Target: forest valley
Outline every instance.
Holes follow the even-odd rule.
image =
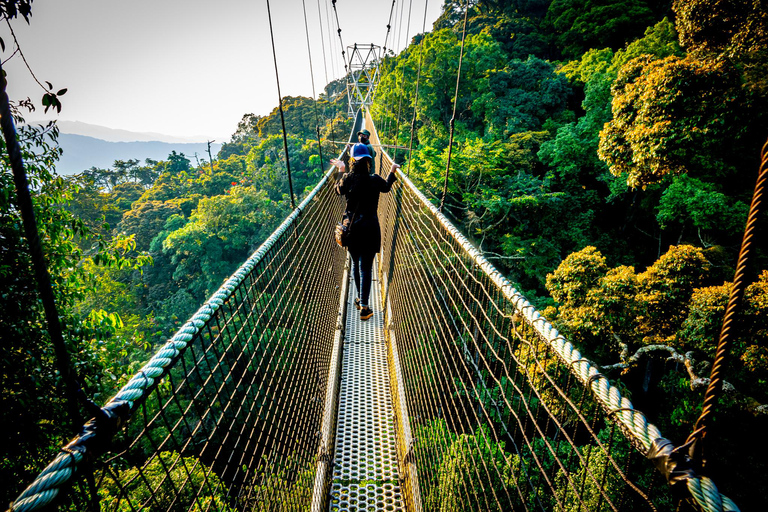
[[[445,213],[500,270],[589,358],[595,361],[670,439],[684,440],[700,411],[765,140],[768,100],[768,3],[762,0],[478,0],[470,5]],[[103,404],[271,233],[291,210],[279,114],[246,115],[212,163],[173,153],[165,161],[116,161],[110,169],[90,168],[73,177],[57,175],[57,127],[23,125],[23,116],[36,108],[27,100],[13,103],[38,222],[69,349],[86,395]],[[8,433],[0,465],[3,503],[13,500],[21,482],[30,482],[70,435],[59,374],[53,355],[21,225],[7,152],[3,145],[0,204],[0,256],[3,394],[0,415]],[[393,154],[421,190],[437,204],[442,193],[465,4],[447,0],[431,32],[417,36],[403,53],[384,57],[372,114],[384,143],[407,146],[414,126],[413,151]],[[768,506],[755,483],[768,477],[768,444],[760,440],[768,425],[768,227],[762,214],[758,246],[738,321],[738,335],[730,354],[724,392],[711,435],[708,474],[744,511]],[[344,79],[328,84],[318,100],[293,96],[283,99],[293,186],[300,200],[328,169],[318,155],[316,108],[325,161],[338,154],[350,128]]]

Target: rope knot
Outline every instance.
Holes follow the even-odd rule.
[[[662,474],[673,491],[681,501],[691,497],[688,482],[701,479],[694,469],[694,462],[686,451],[686,445],[677,447],[668,439],[660,437],[652,442],[646,456]],[[721,506],[712,510],[723,510]],[[692,497],[698,502],[697,495]]]
[[[80,434],[62,449],[68,453],[79,452],[85,457],[86,461],[92,460],[99,455],[107,450],[113,437],[124,425],[130,415],[130,405],[128,401],[115,400],[100,408],[83,427]]]

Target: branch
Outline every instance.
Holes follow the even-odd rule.
[[[483,255],[486,259],[505,260],[522,260],[526,259],[526,256],[506,256],[498,253],[487,251],[483,251]]]
[[[622,362],[610,365],[602,366],[603,371],[620,370],[627,370],[637,364],[643,358],[649,356],[655,352],[665,352],[669,354],[666,360],[683,365],[690,379],[690,389],[694,391],[707,388],[711,379],[707,377],[701,377],[696,374],[695,367],[697,363],[693,357],[692,351],[681,354],[675,349],[667,345],[648,345],[640,348],[630,357],[625,357],[628,353],[627,345],[621,342],[620,338],[614,336],[622,348]],[[729,396],[744,409],[755,415],[768,416],[768,404],[760,404],[752,398],[740,392],[729,382],[724,380],[722,384],[725,395]],[[712,365],[707,360],[703,369]]]

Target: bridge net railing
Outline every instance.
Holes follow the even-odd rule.
[[[387,326],[400,367],[393,381],[400,398],[396,413],[401,435],[400,452],[406,498],[415,510],[441,511],[612,511],[673,510],[679,505],[663,478],[646,457],[650,445],[662,435],[620,392],[522,297],[402,174],[390,193],[381,196],[379,213],[383,238],[380,267],[387,313]],[[693,501],[703,510],[737,510],[731,502],[720,495],[709,479],[698,479],[690,491],[701,495]],[[377,168],[385,176],[391,166],[391,159],[383,150]],[[365,124],[379,143],[370,116]]]
[[[344,203],[333,191],[335,174],[333,168],[292,214],[179,331],[105,407],[98,420],[90,422],[11,506],[15,512],[45,508],[111,511],[306,510],[311,504],[317,463],[322,454],[322,427],[339,305],[339,288],[347,256],[333,241],[333,228],[342,215]]]

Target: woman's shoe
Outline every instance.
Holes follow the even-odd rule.
[[[365,320],[369,319],[373,316],[373,312],[371,308],[367,306],[365,306],[360,308],[360,318],[361,320]]]
[[[360,300],[359,298],[355,298],[354,301],[355,306],[357,310],[360,310],[361,308]]]

